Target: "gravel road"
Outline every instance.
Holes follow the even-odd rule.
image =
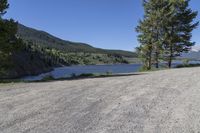
[[[200,132],[200,68],[185,68],[183,69],[177,69],[158,71],[140,75],[121,77],[99,78],[68,81],[60,81],[40,83],[24,83],[0,84],[0,133],[196,133]]]

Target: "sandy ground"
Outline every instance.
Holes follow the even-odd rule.
[[[122,77],[117,77],[90,79],[67,81],[60,81],[41,83],[19,83],[0,85],[0,133],[84,133],[196,133],[200,132],[200,68],[187,68],[185,69],[178,69],[153,72],[141,75]]]

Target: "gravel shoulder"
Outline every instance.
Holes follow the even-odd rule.
[[[200,132],[200,68],[184,68],[182,69],[175,69],[152,72],[140,75],[121,77],[115,77],[66,81],[60,81],[40,83],[17,83],[0,85],[0,133],[124,133],[192,133],[196,133]]]

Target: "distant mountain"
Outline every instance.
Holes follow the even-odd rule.
[[[189,51],[188,53],[184,53],[179,57],[181,58],[185,58],[195,60],[200,60],[200,45],[196,45],[192,47],[191,51]]]
[[[199,52],[200,50],[200,45],[196,45],[194,46],[193,46],[191,51],[194,52]]]
[[[18,27],[18,36],[27,42],[32,42],[35,44],[41,45],[43,47],[53,48],[59,50],[63,52],[80,52],[91,53],[106,54],[122,56],[127,57],[136,57],[137,55],[133,52],[126,51],[120,50],[107,50],[93,47],[90,45],[83,43],[79,43],[68,41],[63,40],[56,37],[46,32],[42,31],[27,27],[21,24],[19,24]]]
[[[184,53],[179,57],[182,58],[186,58],[194,60],[200,60],[200,51],[191,51],[188,53]]]

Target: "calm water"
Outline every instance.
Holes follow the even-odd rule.
[[[50,75],[54,77],[56,79],[66,77],[71,77],[73,73],[74,74],[79,75],[85,73],[93,73],[104,74],[108,72],[111,72],[112,74],[125,73],[129,73],[138,72],[140,68],[143,65],[139,64],[120,64],[116,65],[116,64],[114,65],[97,65],[79,66],[74,66],[64,67],[56,68],[52,71],[47,73],[41,74],[37,76],[29,76],[22,78],[23,80],[30,81],[40,80],[44,78],[46,76]],[[173,66],[175,66],[179,64],[182,64],[182,61],[175,61],[173,64]],[[194,64],[200,63],[200,61],[192,61],[189,63]]]
[[[32,81],[36,80],[40,80],[44,78],[46,76],[51,75],[56,79],[66,77],[71,77],[72,74],[81,75],[79,74],[88,73],[94,73],[103,74],[109,72],[113,73],[111,74],[124,73],[130,73],[139,71],[141,64],[119,64],[117,65],[97,65],[79,66],[74,66],[64,67],[56,68],[52,71],[47,73],[41,74],[37,76],[28,76],[23,78],[23,80]]]

